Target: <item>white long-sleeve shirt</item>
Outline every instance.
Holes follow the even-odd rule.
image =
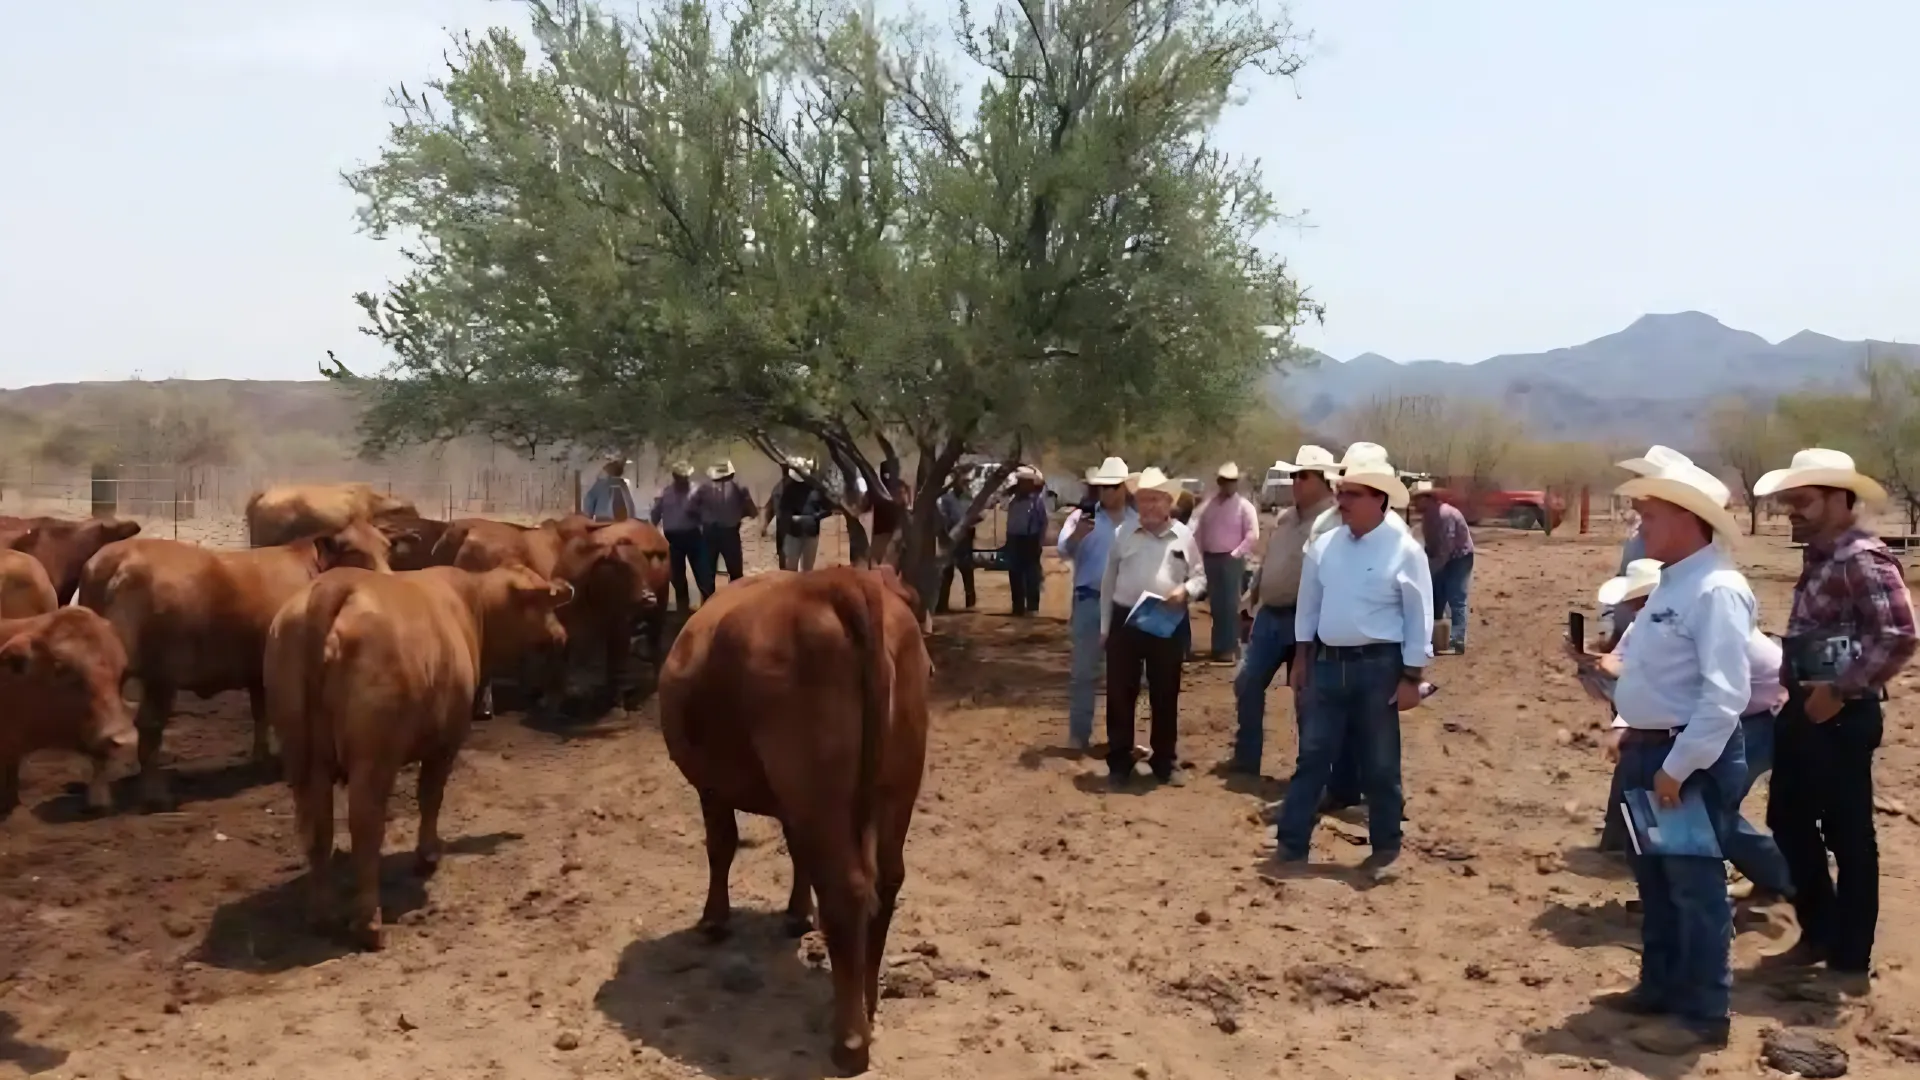
[[[1315,641],[1338,648],[1387,643],[1400,644],[1405,667],[1425,667],[1431,656],[1433,629],[1433,596],[1430,568],[1423,547],[1402,524],[1397,528],[1390,518],[1358,538],[1344,524],[1309,541],[1296,607],[1296,640],[1304,644]]]
[[[1621,675],[1614,694],[1615,710],[1628,727],[1653,730],[1685,728],[1675,740],[1661,768],[1679,781],[1719,759],[1751,696],[1750,639],[1756,627],[1756,603],[1747,582],[1723,550],[1713,544],[1663,569],[1660,582],[1636,617],[1623,648]]]
[[[1109,634],[1114,606],[1131,608],[1145,592],[1167,597],[1175,588],[1184,588],[1189,602],[1205,597],[1205,572],[1200,549],[1189,527],[1171,519],[1157,533],[1140,524],[1121,528],[1110,547],[1101,585],[1101,634]]]

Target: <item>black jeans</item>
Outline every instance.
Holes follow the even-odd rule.
[[[1878,914],[1878,857],[1873,804],[1872,758],[1882,739],[1882,705],[1876,700],[1849,700],[1832,720],[1816,725],[1805,716],[1803,691],[1796,688],[1776,721],[1776,748],[1766,821],[1788,862],[1795,889],[1794,904],[1804,940],[1827,950],[1830,969],[1865,973],[1869,967]],[[1838,869],[1837,886],[1827,867],[1830,850]]]
[[[744,562],[740,529],[738,524],[733,526],[713,525],[702,526],[702,557],[699,584],[703,599],[711,594],[717,586],[718,571],[723,561],[730,581],[738,580],[744,576]]]
[[[1144,678],[1149,700],[1151,767],[1156,776],[1166,777],[1177,764],[1177,719],[1183,657],[1178,637],[1159,638],[1127,624],[1128,608],[1115,605],[1106,650],[1108,766],[1111,773],[1121,776],[1132,775],[1137,702]]]
[[[666,531],[665,536],[669,545],[670,571],[670,583],[677,609],[684,614],[692,607],[688,576],[690,569],[697,581],[700,575],[702,540],[701,532],[697,530]]]
[[[1038,535],[1007,536],[1005,543],[1013,613],[1017,615],[1037,611],[1040,604],[1041,591],[1043,538]]]
[[[975,607],[976,599],[972,542],[967,542],[953,547],[942,566],[939,595],[937,599],[936,610],[942,612],[950,610],[950,598],[953,582],[957,572],[962,582],[965,604],[968,609]]]

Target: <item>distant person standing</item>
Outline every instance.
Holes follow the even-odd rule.
[[[637,502],[631,487],[624,476],[625,462],[619,459],[610,459],[603,466],[602,473],[589,488],[582,500],[582,513],[596,521],[606,522],[637,516]]]
[[[707,469],[708,481],[696,492],[694,512],[702,531],[702,559],[699,584],[703,600],[714,592],[720,566],[723,562],[730,582],[744,577],[744,560],[740,530],[742,522],[754,519],[758,510],[748,490],[738,482],[733,462],[725,460]]]
[[[1134,774],[1133,753],[1137,703],[1143,680],[1149,696],[1151,772],[1160,782],[1180,787],[1186,780],[1178,768],[1177,735],[1182,658],[1175,635],[1159,636],[1129,617],[1145,594],[1160,596],[1184,624],[1191,601],[1203,597],[1206,585],[1202,558],[1190,530],[1171,518],[1172,503],[1181,487],[1154,467],[1142,472],[1135,494],[1137,520],[1113,539],[1102,578],[1100,630],[1106,650],[1108,766],[1110,786],[1124,789]]]
[[[1125,461],[1110,456],[1099,467],[1088,470],[1085,479],[1095,505],[1073,509],[1063,524],[1056,544],[1059,555],[1071,564],[1073,585],[1070,617],[1071,655],[1069,694],[1069,747],[1084,751],[1091,745],[1096,691],[1102,674],[1101,589],[1109,552],[1116,536],[1138,526],[1138,517],[1128,503],[1130,477]]]
[[[1226,462],[1216,472],[1216,492],[1198,512],[1199,522],[1195,531],[1204,559],[1212,627],[1210,658],[1216,664],[1226,665],[1238,662],[1238,608],[1246,560],[1259,538],[1258,510],[1238,489],[1240,471],[1236,463]]]
[[[1268,537],[1265,554],[1254,572],[1246,595],[1253,608],[1253,619],[1243,663],[1235,682],[1237,728],[1230,768],[1241,774],[1259,776],[1262,762],[1266,693],[1281,666],[1293,663],[1296,606],[1306,547],[1311,540],[1339,524],[1338,515],[1324,513],[1335,506],[1332,483],[1340,469],[1329,451],[1312,445],[1300,447],[1294,463],[1277,466],[1292,476],[1293,505],[1281,510]]]
[[[1043,569],[1042,552],[1048,517],[1048,509],[1043,490],[1043,478],[1037,469],[1022,464],[1013,474],[1014,490],[1005,507],[1005,543],[1013,615],[1024,616],[1037,613],[1041,598]]]
[[[903,530],[903,525],[911,511],[911,496],[900,475],[900,465],[897,459],[890,458],[882,461],[879,469],[882,491],[871,495],[872,540],[869,555],[874,565],[890,560],[893,543]]]
[[[1296,657],[1289,679],[1302,700],[1300,760],[1280,808],[1277,829],[1279,862],[1305,863],[1320,802],[1345,744],[1357,736],[1372,851],[1364,865],[1377,883],[1392,879],[1401,848],[1403,806],[1400,713],[1420,706],[1419,688],[1432,650],[1432,586],[1425,554],[1406,528],[1387,523],[1393,506],[1406,504],[1407,490],[1390,463],[1367,459],[1343,469],[1335,496],[1342,525],[1309,542],[1302,572],[1295,623]]]
[[[684,615],[692,609],[689,570],[698,581],[701,556],[702,534],[691,480],[692,466],[685,462],[676,462],[671,467],[671,479],[655,499],[650,514],[651,522],[661,529],[669,544],[670,580],[677,610]]]
[[[935,606],[936,614],[950,612],[950,595],[956,573],[962,582],[965,610],[974,610],[977,601],[973,561],[976,522],[968,517],[973,500],[971,470],[965,466],[956,470],[947,490],[938,498],[937,505],[942,530],[939,539],[942,561],[940,593]]]
[[[805,458],[791,458],[781,489],[778,502],[778,517],[783,530],[781,545],[783,569],[799,571],[813,570],[817,559],[822,523],[834,512],[825,497],[805,476],[813,467],[813,462]]]
[[[1784,645],[1788,702],[1778,718],[1775,770],[1769,795],[1768,822],[1791,867],[1801,938],[1783,962],[1809,965],[1824,961],[1845,994],[1866,995],[1878,915],[1878,853],[1873,801],[1873,755],[1882,742],[1885,686],[1913,657],[1920,642],[1901,564],[1881,540],[1858,524],[1858,504],[1884,502],[1887,493],[1878,482],[1859,473],[1849,454],[1817,448],[1796,452],[1790,467],[1765,474],[1755,486],[1755,498],[1775,497],[1787,509],[1794,539],[1806,544]],[[1837,886],[1827,867],[1829,850],[1837,867]]]
[[[1444,614],[1449,618],[1450,650],[1456,655],[1465,653],[1468,615],[1468,591],[1474,564],[1475,550],[1470,527],[1458,508],[1440,499],[1429,482],[1423,480],[1413,493],[1412,500],[1420,515],[1423,543],[1427,554],[1434,592],[1436,621]]]

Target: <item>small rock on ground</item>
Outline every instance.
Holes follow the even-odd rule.
[[[1803,1032],[1776,1029],[1766,1033],[1763,1039],[1763,1060],[1770,1066],[1781,1071],[1815,1080],[1842,1077],[1848,1073],[1848,1055],[1838,1047],[1823,1039]]]

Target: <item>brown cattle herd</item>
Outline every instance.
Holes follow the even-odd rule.
[[[391,792],[403,766],[419,765],[416,872],[430,876],[441,857],[437,823],[447,779],[472,721],[490,716],[496,679],[520,686],[537,718],[558,722],[572,709],[638,704],[630,662],[636,641],[656,670],[664,739],[704,812],[711,879],[699,928],[717,940],[728,929],[728,871],[738,845],[737,811],[779,820],[794,866],[788,925],[798,935],[817,921],[831,954],[834,986],[833,1061],[854,1073],[867,1065],[884,943],[904,876],[903,845],[924,769],[930,663],[922,637],[923,605],[890,569],[757,574],[721,589],[663,650],[668,542],[645,521],[594,522],[576,514],[530,527],[483,519],[434,520],[364,484],[277,486],[247,502],[248,551],[224,551],[138,535],[133,521],[0,517],[0,819],[18,805],[20,760],[34,751],[67,750],[89,759],[88,810],[111,812],[110,774],[126,748],[137,746],[141,808],[171,807],[158,751],[178,693],[249,692],[257,761],[277,764],[294,797],[297,843],[307,857],[311,929],[376,950],[382,942],[378,867]],[[353,896],[340,926],[330,881],[336,785],[345,786]],[[597,693],[581,703],[569,695],[570,676],[598,666]]]

